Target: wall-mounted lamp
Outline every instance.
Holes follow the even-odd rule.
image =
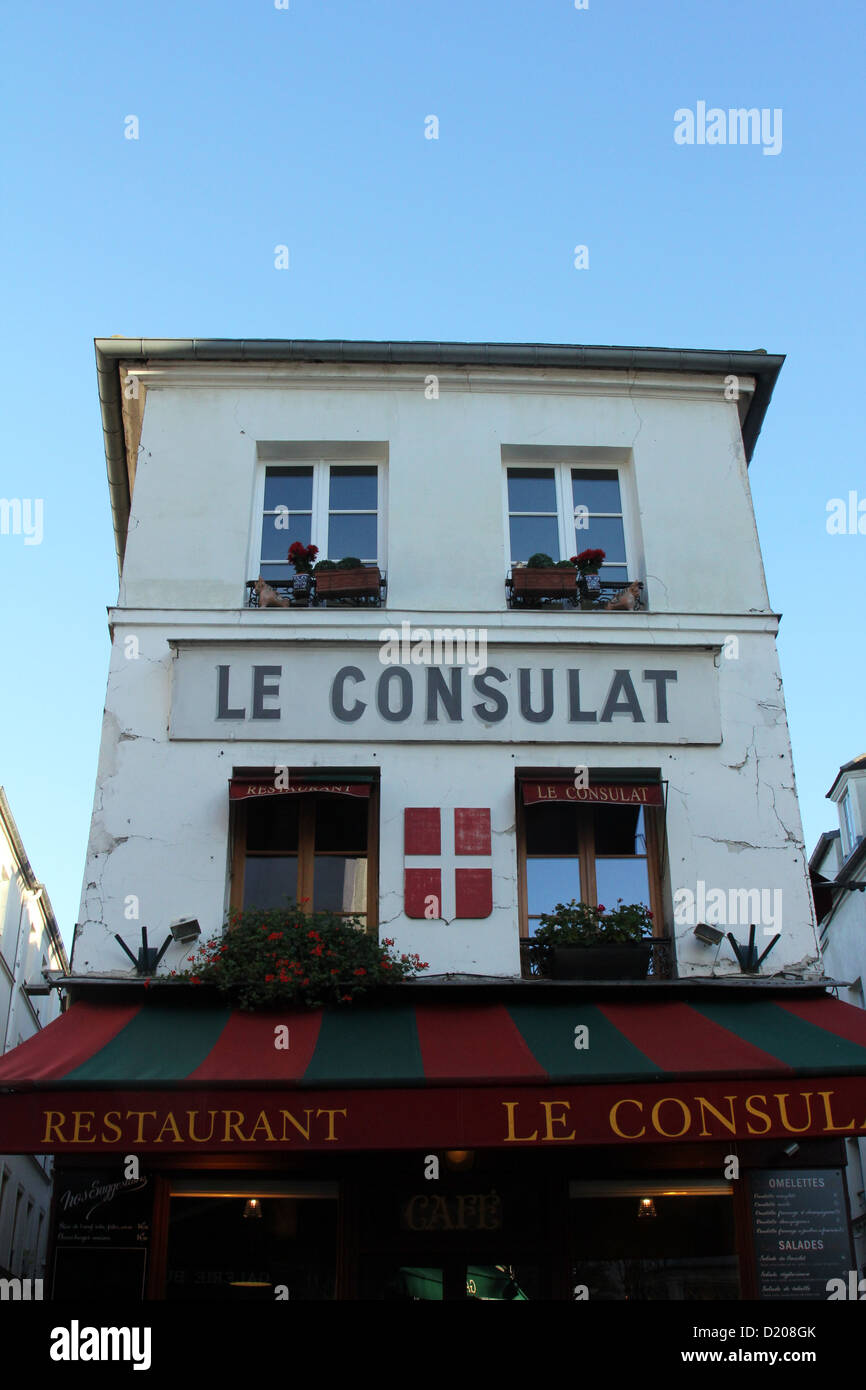
[[[724,934],[720,931],[708,924],[700,922],[694,927],[694,935],[701,941],[706,944],[713,945],[718,945],[723,940]]]
[[[243,1216],[245,1219],[250,1218],[256,1218],[261,1219],[262,1215],[261,1199],[251,1198],[246,1200]]]
[[[170,930],[172,939],[177,942],[188,943],[198,938],[201,934],[201,926],[196,918],[183,917],[170,922]]]
[[[787,1157],[792,1157],[799,1151],[800,1145],[796,1142],[792,1142],[785,1146],[783,1151]]]
[[[637,1214],[639,1218],[656,1217],[657,1213],[655,1207],[654,1200],[649,1197],[644,1197],[639,1200],[639,1206]]]
[[[475,1158],[475,1150],[449,1150],[444,1153],[445,1164],[448,1169],[455,1172],[468,1171],[474,1166]]]

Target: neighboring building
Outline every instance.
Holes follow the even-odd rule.
[[[93,819],[69,987],[72,1007],[43,1044],[26,1044],[0,1067],[0,1132],[62,1155],[62,1209],[81,1210],[98,1194],[96,1225],[58,1221],[53,1293],[124,1288],[156,1298],[237,1297],[433,1297],[661,1298],[818,1297],[851,1266],[841,1140],[865,1113],[866,1016],[827,995],[820,961],[770,607],[746,468],[783,359],[768,354],[505,344],[102,341],[96,348],[120,576]],[[249,1017],[215,1007],[191,987],[151,988],[150,976],[184,968],[190,945],[173,938],[158,966],[139,950],[159,948],[180,918],[217,940],[231,908],[277,903],[289,895],[348,914],[431,964],[427,976],[353,1008]],[[527,948],[541,914],[570,897],[610,908],[619,898],[653,910],[651,978],[569,982],[528,977]],[[285,555],[292,540],[363,562],[342,599],[294,582]],[[606,552],[597,584],[524,566],[539,551],[559,561],[587,548]],[[274,1023],[289,1018],[291,1048],[275,1052]],[[256,603],[259,576],[289,605]],[[121,1183],[121,1158],[139,1157],[142,1176]]]
[[[839,997],[861,1009],[866,1009],[866,828],[866,753],[842,765],[827,795],[837,808],[839,828],[822,834],[811,857],[810,866],[819,927],[820,943],[827,975],[841,982]],[[866,1138],[845,1139],[848,1156],[847,1178],[858,1267],[866,1273]]]
[[[39,1032],[60,1014],[60,999],[47,982],[47,972],[66,975],[70,967],[46,889],[35,879],[4,791],[0,786],[0,1054],[8,1052]],[[36,1154],[0,1154],[0,1278],[42,1279],[47,1247],[52,1187],[53,1157],[48,1153]]]

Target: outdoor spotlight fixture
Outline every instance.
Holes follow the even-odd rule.
[[[115,933],[115,938],[133,964],[139,975],[149,976],[154,974],[168,947],[172,940],[172,935],[168,936],[160,948],[151,948],[148,943],[147,928],[142,926],[141,933],[142,943],[137,955],[134,956],[120,935]]]
[[[757,973],[763,961],[780,938],[781,933],[777,933],[763,952],[759,957],[755,941],[756,926],[751,923],[749,931],[749,940],[747,945],[740,945],[729,931],[727,937],[733,949],[742,973]]]
[[[197,918],[183,917],[174,920],[170,924],[171,937],[175,942],[188,943],[198,938],[201,934],[201,928]]]
[[[644,1197],[639,1200],[639,1206],[637,1214],[639,1218],[656,1217],[657,1213],[655,1207],[654,1200],[649,1197]]]
[[[724,933],[706,923],[700,922],[694,927],[694,935],[702,942],[709,945],[718,945],[724,939]]]
[[[793,1157],[798,1152],[800,1147],[798,1143],[793,1141],[785,1146],[783,1151],[787,1157]]]
[[[256,1218],[261,1219],[262,1215],[261,1200],[256,1198],[250,1198],[246,1200],[243,1216],[245,1218]]]

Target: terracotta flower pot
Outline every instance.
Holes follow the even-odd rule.
[[[512,570],[512,591],[515,596],[563,598],[576,595],[577,573],[574,568],[557,567],[545,568],[533,568],[526,567]]]
[[[323,597],[340,598],[361,597],[375,597],[379,595],[381,576],[378,566],[363,566],[358,568],[326,570],[315,574],[317,596]]]

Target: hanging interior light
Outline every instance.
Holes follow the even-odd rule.
[[[654,1201],[651,1197],[642,1197],[639,1201],[638,1217],[657,1217]]]
[[[261,1201],[256,1198],[250,1198],[246,1200],[243,1218],[261,1218],[262,1214]]]

